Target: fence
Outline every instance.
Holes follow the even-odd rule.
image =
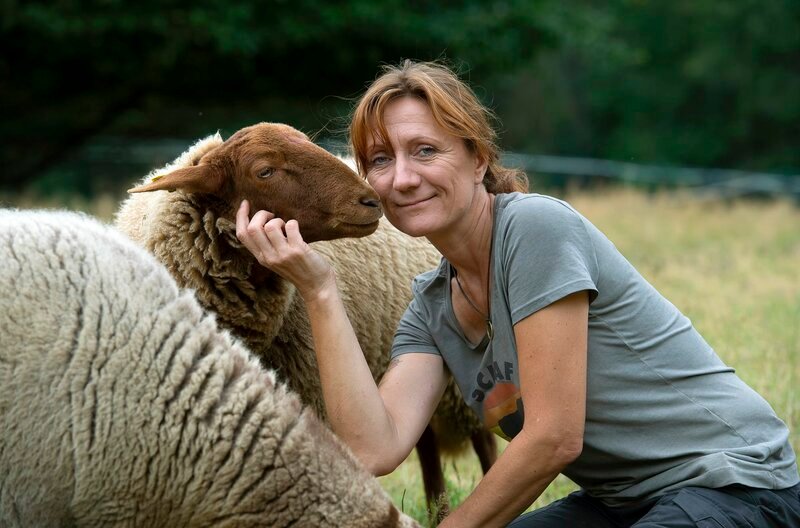
[[[582,158],[514,153],[508,152],[503,157],[503,162],[508,165],[523,168],[529,174],[557,175],[585,184],[597,180],[628,184],[650,188],[690,188],[697,194],[725,198],[748,196],[774,197],[781,196],[791,196],[800,202],[800,175],[782,175],[734,170],[677,167],[650,165],[591,158]]]
[[[602,183],[622,184],[650,189],[673,188],[689,189],[700,196],[719,198],[752,197],[791,197],[800,204],[800,175],[784,175],[733,170],[662,166],[598,159],[505,152],[502,158],[504,164],[521,168],[531,175],[537,188],[546,187],[590,186]],[[82,174],[103,174],[110,165],[119,176],[128,174],[131,180],[142,176],[150,169],[164,165],[187,148],[190,142],[178,139],[164,139],[132,142],[118,138],[104,138],[88,145],[79,151],[68,163],[71,168],[82,167]],[[332,152],[343,153],[346,146],[341,142],[319,139],[321,145]]]

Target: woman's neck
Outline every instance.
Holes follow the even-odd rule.
[[[491,248],[495,196],[485,191],[477,194],[475,202],[458,224],[444,236],[430,239],[432,243],[462,277],[478,278],[487,276],[489,265],[489,256]]]

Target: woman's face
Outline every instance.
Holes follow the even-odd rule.
[[[458,221],[469,208],[483,179],[487,166],[467,148],[463,140],[448,133],[437,124],[427,103],[416,97],[402,97],[391,101],[385,108],[384,119],[390,145],[383,145],[375,138],[367,144],[367,180],[378,193],[387,219],[400,230],[412,236],[429,236],[444,233]]]

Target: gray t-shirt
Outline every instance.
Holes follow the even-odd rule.
[[[397,329],[392,356],[413,352],[441,354],[467,402],[490,430],[510,439],[522,428],[523,418],[513,325],[556,300],[578,291],[589,291],[587,402],[583,452],[563,473],[591,494],[611,505],[646,499],[686,486],[718,487],[737,483],[759,488],[782,489],[798,483],[798,471],[787,428],[767,403],[725,365],[684,316],[643,278],[598,229],[565,202],[544,195],[515,193],[496,196],[491,271],[491,317],[495,336],[478,344],[469,343],[456,320],[451,302],[451,266],[444,258],[438,268],[417,277],[412,284],[414,297]]]

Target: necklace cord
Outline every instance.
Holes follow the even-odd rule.
[[[457,271],[453,267],[454,276],[456,280],[457,285],[462,295],[473,309],[484,318],[486,327],[486,333],[490,341],[493,337],[493,325],[490,318],[488,314],[483,313],[471,299],[466,293],[459,279]]]
[[[491,312],[490,300],[491,264],[491,260],[493,251],[494,239],[494,228],[490,233],[489,262],[487,273],[487,306],[489,310],[486,314],[482,312],[466,293],[460,281],[457,270],[451,265],[452,270],[458,287],[462,295],[473,309],[484,318],[486,327],[486,333],[489,340],[493,338],[494,331],[490,316]],[[494,215],[493,206],[494,202],[490,198],[489,206],[490,216],[492,220],[492,228],[494,221]]]
[[[454,275],[459,289],[462,295],[467,301],[471,307],[485,319],[488,320],[488,315],[481,311],[466,293],[459,279],[457,271]]]

